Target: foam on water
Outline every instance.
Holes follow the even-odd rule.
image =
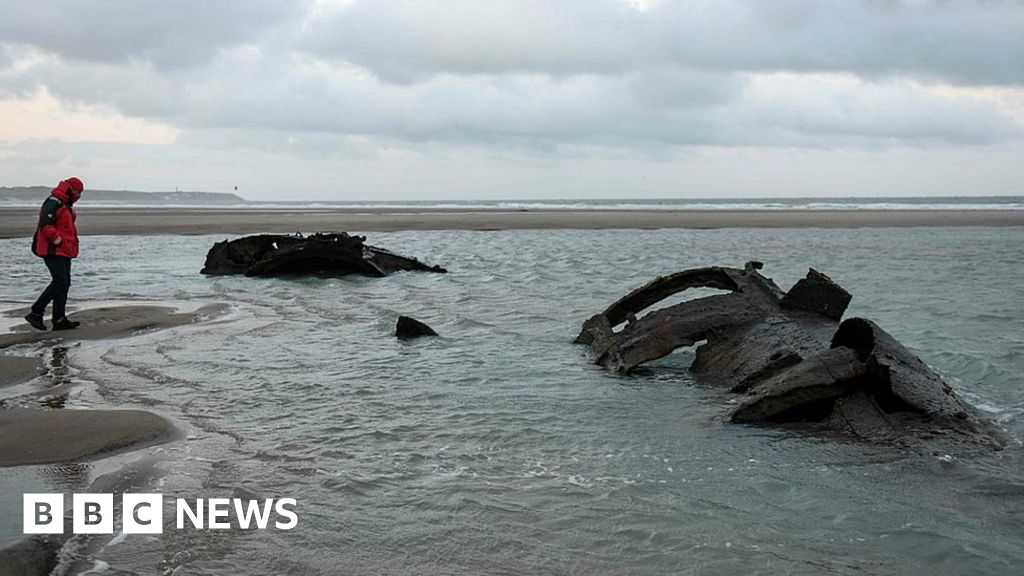
[[[298,497],[299,527],[289,532],[165,532],[157,542],[134,535],[94,551],[82,567],[143,574],[362,573],[409,574],[737,573],[848,574],[1005,574],[1024,563],[1024,470],[1019,445],[979,460],[955,454],[921,455],[786,430],[726,425],[717,417],[734,399],[684,373],[693,351],[683,351],[628,378],[615,377],[590,364],[572,340],[584,319],[655,275],[695,266],[764,260],[766,273],[787,288],[811,266],[828,274],[855,294],[850,313],[871,317],[917,352],[971,400],[993,413],[1015,438],[1024,438],[1024,281],[1021,229],[712,230],[484,232],[448,231],[371,234],[371,242],[448,267],[447,275],[404,273],[384,279],[203,277],[197,273],[215,237],[162,237],[142,242],[126,237],[85,237],[71,300],[235,301],[229,317],[118,341],[81,343],[68,350],[89,405],[152,409],[178,421],[187,439],[151,450],[161,460],[159,488],[168,498],[228,496],[240,490],[270,497]],[[43,267],[17,239],[0,241],[0,255],[8,275],[0,300],[28,302],[45,281]],[[398,314],[415,316],[436,328],[442,338],[399,343],[391,334]],[[17,476],[17,490],[43,473]]]

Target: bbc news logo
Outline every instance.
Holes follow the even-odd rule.
[[[176,529],[232,529],[232,518],[240,529],[266,529],[271,526],[280,530],[289,530],[296,527],[299,520],[295,511],[296,500],[291,498],[269,499],[263,501],[221,498],[197,499],[193,502],[178,497],[175,501]],[[72,495],[71,517],[73,534],[113,534],[116,511],[113,494],[91,493],[77,493]],[[121,496],[122,531],[126,534],[161,534],[164,530],[164,500],[161,494],[125,494]],[[23,533],[28,534],[63,534],[65,530],[64,513],[64,494],[31,493],[23,495]]]

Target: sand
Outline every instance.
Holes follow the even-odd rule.
[[[25,576],[48,575],[57,567],[59,551],[68,537],[64,535],[47,535],[30,537],[0,551],[0,576]]]
[[[176,439],[181,434],[170,421],[154,413],[140,410],[93,410],[49,409],[0,406],[0,467],[53,464],[94,460]],[[37,332],[26,324],[15,324],[10,332],[0,335],[0,348],[35,342],[101,339],[131,336],[139,331],[184,325],[221,311],[224,306],[208,305],[191,312],[179,312],[173,307],[134,305],[93,308],[73,313],[69,317],[82,321],[84,325],[77,330],[57,332]],[[48,574],[56,567],[59,551],[67,539],[66,535],[30,537],[0,550],[0,575]],[[28,381],[44,371],[42,357],[0,356],[0,387]],[[26,310],[14,309],[0,312],[0,317],[19,318]],[[72,384],[40,390],[51,393]]]
[[[83,323],[80,327],[74,330],[62,331],[38,331],[23,323],[13,327],[12,332],[0,335],[0,349],[20,344],[43,341],[73,341],[103,339],[129,336],[139,331],[172,327],[192,323],[204,316],[220,313],[225,307],[221,305],[211,305],[205,306],[194,312],[177,312],[174,308],[162,306],[113,306],[87,309],[69,314],[68,318]],[[11,357],[0,357],[0,368],[6,372]]]
[[[174,438],[177,432],[170,422],[153,413],[136,410],[103,410],[41,409],[18,407],[0,410],[0,467],[80,461],[107,456],[120,451],[142,447]],[[208,305],[191,312],[179,312],[173,307],[133,305],[92,308],[73,313],[69,318],[81,321],[83,326],[75,330],[55,332],[36,331],[24,323],[15,325],[10,333],[0,334],[0,349],[15,345],[39,342],[73,341],[128,337],[141,331],[184,325],[224,310],[222,305]],[[39,374],[42,369],[42,359],[13,356],[0,356],[1,383],[8,384],[27,381]],[[7,316],[20,311],[12,310],[2,313]]]
[[[38,357],[0,356],[0,387],[23,383],[39,375],[44,372],[44,368],[42,359]]]
[[[246,234],[259,232],[380,231],[456,229],[475,230],[536,229],[567,229],[728,228],[732,227],[803,228],[907,227],[912,226],[1024,226],[1024,211],[956,211],[934,210],[878,211],[860,210],[838,211],[785,210],[773,211],[727,211],[667,210],[661,211],[575,210],[539,210],[521,211],[499,210],[325,209],[252,209],[89,208],[86,202],[79,209],[79,232],[83,235],[220,234]],[[32,208],[0,208],[0,238],[29,237],[33,234],[37,210]]]
[[[130,448],[135,448],[171,439],[178,433],[170,422],[153,413],[136,410],[73,410],[65,409],[43,410],[23,408],[13,408],[0,411],[0,466],[11,466],[79,461],[100,455],[105,456]]]

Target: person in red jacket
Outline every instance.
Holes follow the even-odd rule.
[[[73,206],[81,196],[85,186],[79,178],[72,177],[59,183],[42,205],[32,247],[33,253],[42,258],[51,276],[51,281],[34,304],[25,319],[33,328],[46,331],[43,315],[48,304],[53,301],[52,313],[53,330],[65,330],[77,328],[81,323],[66,318],[66,303],[71,281],[71,260],[78,256],[79,242],[76,225],[76,215]]]

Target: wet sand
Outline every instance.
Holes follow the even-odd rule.
[[[103,410],[43,409],[23,407],[0,409],[0,467],[82,461],[169,440],[176,436],[177,430],[170,422],[153,413],[137,410]],[[36,331],[24,323],[15,324],[8,333],[0,334],[0,349],[16,345],[45,341],[75,341],[127,337],[140,331],[166,328],[188,324],[222,311],[224,306],[208,305],[191,312],[179,312],[171,306],[110,306],[86,309],[69,315],[69,319],[82,321],[83,326],[75,330],[55,332]],[[0,373],[5,375],[1,383],[12,384],[30,380],[42,371],[42,360],[37,357],[0,356]],[[13,316],[24,312],[17,309],[4,311],[3,316]],[[54,389],[43,388],[39,394],[53,393]]]
[[[219,313],[225,307],[217,305],[206,306],[194,312],[177,312],[174,308],[162,306],[112,306],[87,309],[69,314],[67,318],[83,323],[78,329],[63,331],[37,331],[23,322],[14,326],[11,332],[0,335],[0,349],[15,345],[48,340],[73,341],[103,339],[128,336],[141,330],[167,328],[191,323],[203,316]],[[9,359],[5,357],[0,357],[0,369],[6,371]],[[23,315],[26,310],[5,311],[4,315]]]
[[[685,210],[643,211],[596,210],[438,210],[388,209],[263,209],[91,208],[85,203],[79,209],[79,232],[84,235],[221,234],[244,234],[260,232],[367,231],[434,230],[576,229],[723,228],[748,227],[781,228],[837,228],[939,226],[1024,226],[1024,211],[977,210],[971,211],[923,210],[878,211],[866,210],[834,211],[785,210],[771,211],[707,211]],[[0,238],[29,237],[33,233],[37,209],[32,208],[0,208]]]
[[[5,356],[0,356],[0,387],[21,383],[30,380],[43,372],[43,363],[41,358],[35,357]]]
[[[101,455],[107,456],[122,450],[169,440],[177,434],[176,428],[168,421],[153,413],[136,410],[89,410],[12,408],[0,412],[0,466],[13,466],[78,461]]]

